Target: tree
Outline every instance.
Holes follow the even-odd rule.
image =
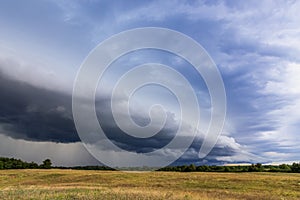
[[[227,166],[224,167],[224,172],[230,172],[231,170],[231,168]]]
[[[280,167],[279,168],[283,171],[291,171],[291,168],[286,164],[282,164],[278,166]]]
[[[192,163],[189,167],[189,170],[193,172],[196,171],[196,166],[193,164]]]
[[[263,167],[261,163],[257,163],[255,166],[258,168],[262,168]]]
[[[45,159],[47,160],[44,160],[42,165],[40,165],[41,168],[46,169],[50,169],[52,167],[52,163],[50,159]]]
[[[0,169],[4,169],[4,165],[3,161],[0,161]]]
[[[292,172],[298,172],[299,174],[300,170],[300,163],[293,163],[291,167],[290,167]]]

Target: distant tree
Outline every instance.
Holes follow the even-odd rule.
[[[295,172],[300,173],[300,163],[293,163],[291,167],[290,167],[292,172]]]
[[[193,172],[196,171],[196,166],[193,164],[192,163],[189,167],[189,170]]]
[[[257,163],[255,166],[258,168],[262,168],[263,167],[261,163]]]
[[[47,159],[42,162],[44,163],[40,165],[40,168],[46,169],[50,169],[52,167],[52,163],[50,159]]]
[[[227,166],[224,167],[224,172],[229,172],[233,169],[234,171],[234,168],[231,168]]]
[[[255,164],[251,164],[253,165],[249,166],[248,171],[250,172],[254,172],[258,171],[257,166],[256,168]]]
[[[37,163],[32,162],[28,164],[28,168],[33,169],[37,169],[39,167]]]
[[[197,169],[197,171],[204,172],[210,171],[210,167],[206,165],[201,165],[203,166],[198,166]]]
[[[280,166],[279,164],[279,169],[282,171],[291,171],[291,169],[289,165],[285,164],[281,164]]]
[[[190,172],[190,170],[189,166],[185,165],[183,167],[182,165],[182,170],[180,171],[186,172]]]
[[[3,169],[4,168],[4,164],[3,161],[0,161],[0,169]]]

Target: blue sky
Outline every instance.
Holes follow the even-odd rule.
[[[28,0],[30,1],[2,1],[0,7],[0,68],[2,83],[2,90],[6,92],[1,99],[0,116],[0,155],[17,157],[27,160],[41,161],[45,157],[51,157],[57,165],[91,164],[98,163],[86,151],[77,139],[46,137],[37,134],[42,131],[51,136],[52,125],[43,126],[43,121],[37,122],[43,127],[34,135],[23,133],[14,120],[25,120],[20,115],[29,117],[30,110],[39,110],[39,114],[53,112],[59,113],[60,116],[67,116],[70,111],[68,106],[70,99],[64,100],[61,96],[69,96],[72,92],[73,82],[80,65],[91,50],[102,41],[119,32],[133,28],[153,26],[168,28],[184,33],[200,43],[207,51],[218,66],[224,81],[227,97],[227,120],[215,150],[204,160],[195,160],[193,148],[182,157],[182,162],[217,163],[222,164],[228,162],[276,162],[299,161],[300,145],[299,133],[300,127],[300,44],[299,1],[99,1],[93,0],[73,1],[45,0],[41,1]],[[180,72],[180,62],[174,62],[164,53],[146,52],[135,55],[134,59],[127,58],[127,64],[135,64],[150,60],[176,65]],[[206,89],[192,71],[193,70],[181,70],[187,76],[204,100],[208,99]],[[8,108],[16,106],[6,100],[12,99],[29,99],[17,105],[23,105],[24,112],[20,113]],[[47,99],[35,100],[42,94],[47,94],[51,92],[59,97],[47,105]],[[63,128],[57,134],[74,130]],[[25,122],[29,133],[31,120]],[[111,77],[123,71],[111,71]],[[9,93],[13,83],[15,90],[14,94]],[[65,156],[70,155],[70,160],[65,161]],[[38,95],[35,99],[29,95]],[[206,101],[203,106],[210,106]]]

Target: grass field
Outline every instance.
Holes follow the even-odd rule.
[[[134,172],[128,173],[122,172],[100,171],[58,170],[2,170],[0,173],[0,198],[3,199],[152,199],[237,199],[300,199],[300,174],[268,173],[202,173],[148,172],[144,173]]]

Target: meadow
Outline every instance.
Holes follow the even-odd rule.
[[[269,173],[265,172],[255,173],[233,173],[193,172],[189,173],[171,172],[129,172],[107,171],[73,170],[67,170],[53,169],[49,170],[37,169],[27,169],[23,170],[0,170],[0,195],[1,199],[85,199],[151,199],[246,199],[300,199],[300,174],[292,173]]]

